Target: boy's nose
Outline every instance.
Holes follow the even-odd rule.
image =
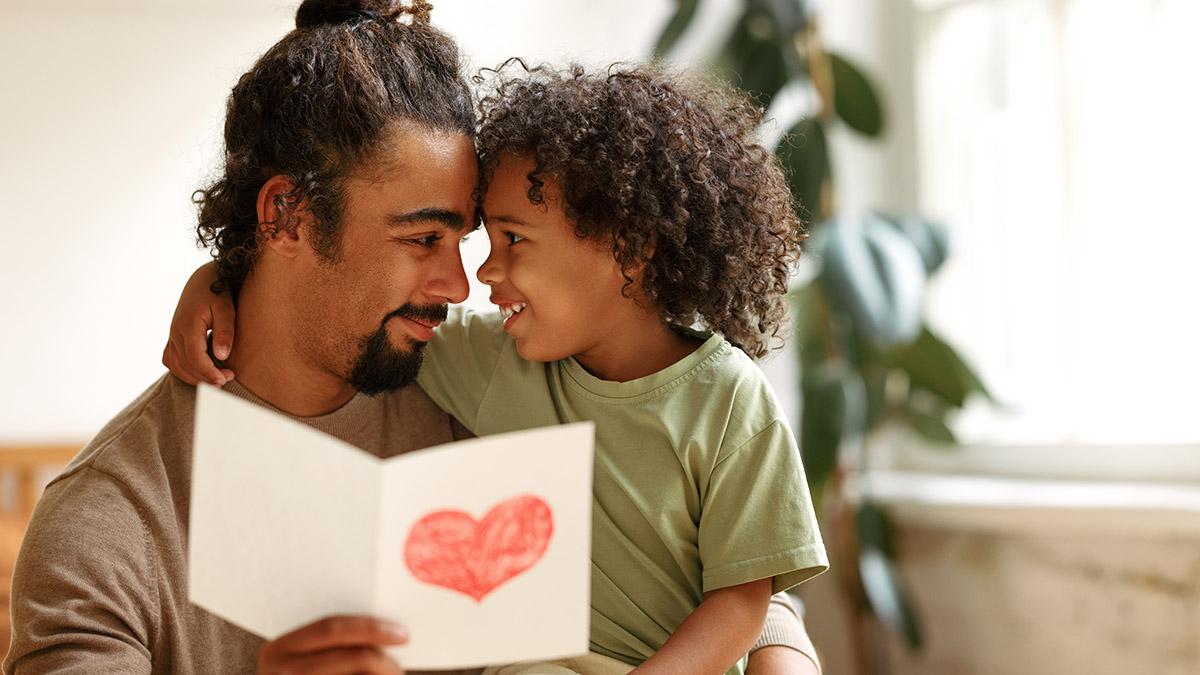
[[[479,281],[490,286],[500,283],[503,279],[503,275],[501,267],[494,254],[489,254],[477,272],[477,277]]]

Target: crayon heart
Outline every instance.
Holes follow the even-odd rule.
[[[553,518],[549,504],[534,496],[522,495],[497,504],[479,522],[460,510],[443,510],[432,512],[419,519],[410,531],[404,547],[405,564],[416,578],[426,583],[450,589],[472,597],[478,602],[500,585],[532,567],[544,554],[553,532]]]

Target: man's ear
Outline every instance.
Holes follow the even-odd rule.
[[[260,237],[264,245],[274,252],[285,257],[292,258],[309,247],[308,236],[311,226],[312,215],[306,204],[293,194],[296,188],[292,180],[285,175],[275,175],[268,179],[259,190],[256,206]]]

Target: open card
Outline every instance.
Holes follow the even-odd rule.
[[[447,444],[384,460],[277,413],[211,387],[200,386],[197,397],[190,524],[190,598],[195,604],[270,640],[332,614],[366,614],[396,621],[410,629],[411,642],[391,652],[408,669],[458,668],[577,655],[588,651],[593,425],[587,423],[550,427]]]

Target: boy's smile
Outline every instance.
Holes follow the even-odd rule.
[[[497,306],[504,320],[504,327],[507,332],[510,328],[511,324],[514,323],[521,313],[525,308],[527,303],[491,296],[490,301]]]

